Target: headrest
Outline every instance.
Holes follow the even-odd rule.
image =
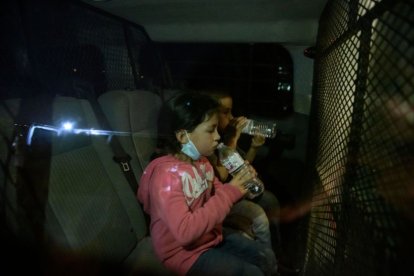
[[[156,133],[157,127],[157,122],[159,110],[162,102],[160,96],[152,92],[144,90],[112,90],[114,91],[109,91],[101,95],[98,100],[108,118],[113,129],[119,131],[129,131],[133,133],[140,132]]]

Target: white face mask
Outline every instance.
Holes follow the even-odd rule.
[[[181,151],[192,159],[194,160],[198,160],[201,156],[201,155],[194,144],[189,137],[187,132],[185,129],[185,133],[188,140],[188,142],[182,145]]]

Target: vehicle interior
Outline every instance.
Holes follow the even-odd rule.
[[[158,113],[164,102],[181,91],[213,93],[216,89],[231,93],[234,100],[233,115],[277,123],[277,135],[262,146],[253,164],[266,186],[280,201],[280,229],[284,255],[301,270],[297,275],[414,275],[412,260],[414,220],[414,3],[410,0],[114,0],[74,0],[56,1],[3,0],[0,4],[0,134],[0,222],[2,275],[24,273],[47,275],[172,275],[155,255],[149,230],[148,218],[136,197],[140,178],[156,148]],[[241,138],[241,147],[246,147],[252,137],[246,135]]]

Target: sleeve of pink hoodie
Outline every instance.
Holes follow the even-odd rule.
[[[217,225],[221,223],[229,212],[232,205],[242,197],[242,193],[236,188],[230,185],[224,185],[220,183],[215,179],[214,184],[216,187],[215,194],[208,199],[203,205],[194,210],[190,210],[186,202],[184,195],[180,175],[162,170],[153,174],[150,188],[151,206],[152,212],[157,212],[160,217],[170,230],[178,242],[184,246],[190,245],[214,229]],[[211,192],[209,190],[204,192]]]

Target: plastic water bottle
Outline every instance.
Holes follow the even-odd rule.
[[[267,138],[274,138],[276,135],[277,130],[276,129],[276,124],[275,122],[255,121],[257,120],[248,119],[247,122],[246,126],[242,129],[242,133],[245,133],[251,135],[257,135],[257,134],[265,136]]]
[[[237,151],[227,146],[222,143],[218,144],[219,159],[223,166],[227,169],[229,173],[233,176],[238,172],[243,169],[246,165],[244,160]],[[264,189],[264,184],[258,177],[254,177],[245,183],[244,182],[245,187],[249,190],[249,198],[254,198],[263,193]]]

